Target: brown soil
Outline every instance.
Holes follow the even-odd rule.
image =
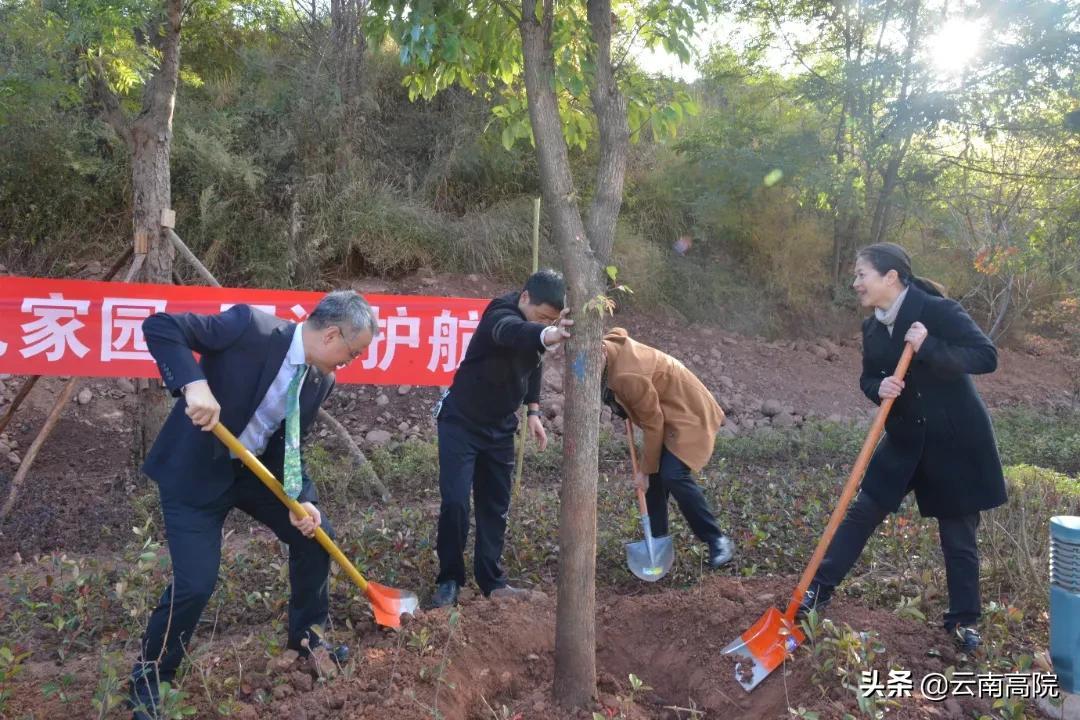
[[[463,601],[453,621],[448,610],[422,612],[398,632],[376,630],[369,621],[357,619],[352,644],[352,657],[337,677],[320,683],[303,660],[267,659],[249,637],[216,637],[214,671],[238,677],[241,702],[232,715],[244,718],[337,718],[352,720],[429,720],[437,715],[448,720],[571,720],[599,712],[603,717],[685,719],[693,707],[706,718],[787,718],[789,707],[817,708],[827,718],[856,711],[854,695],[826,676],[821,684],[834,688],[824,696],[814,676],[814,659],[805,645],[749,695],[736,681],[733,660],[720,651],[766,609],[787,599],[795,578],[748,580],[713,576],[692,590],[600,598],[597,615],[598,696],[589,713],[562,710],[552,699],[555,604],[553,598],[498,602],[475,597]],[[914,679],[959,663],[943,633],[936,627],[857,607],[839,599],[829,616],[858,630],[877,632],[887,649],[888,666],[911,670]],[[57,668],[50,663],[30,664],[16,686],[9,717],[42,719],[81,716],[96,682],[92,662],[69,662],[63,670],[75,676],[69,702],[41,698],[40,685],[55,678]],[[973,709],[986,710],[983,701],[967,700],[948,707],[914,697],[903,700],[890,716],[900,718],[950,718],[959,706],[967,718]],[[633,673],[647,686],[633,697],[627,677]],[[192,695],[200,716],[214,714],[195,690]],[[929,649],[939,649],[941,656],[928,656]],[[427,642],[416,642],[425,629]]]

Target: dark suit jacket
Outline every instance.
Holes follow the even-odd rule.
[[[969,374],[992,373],[997,367],[997,348],[956,301],[930,295],[912,285],[897,316],[891,338],[885,325],[872,316],[863,323],[863,369],[860,386],[869,399],[880,405],[878,390],[882,380],[893,373],[901,355],[906,332],[915,321],[923,322],[929,333],[912,363],[903,391],[894,404],[886,424],[886,432],[869,465],[863,488],[880,505],[895,511],[908,491],[914,489],[921,514],[928,517],[956,517],[996,507],[1006,502],[1006,490],[994,432],[987,409],[978,394]]]
[[[162,495],[177,498],[194,507],[208,504],[225,492],[236,479],[228,449],[211,433],[200,430],[187,418],[181,388],[192,381],[206,379],[221,407],[220,421],[235,435],[240,436],[278,373],[298,326],[244,305],[237,305],[222,313],[211,315],[156,313],[145,320],[142,326],[148,349],[158,366],[163,381],[174,396],[179,397],[143,465],[143,471],[159,484]],[[300,393],[301,435],[307,432],[334,383],[334,374],[325,375],[310,367]],[[284,422],[272,436],[260,460],[281,481],[284,455]],[[316,502],[318,494],[305,471],[300,501]],[[192,351],[201,355],[196,363]]]

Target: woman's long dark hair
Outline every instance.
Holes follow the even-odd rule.
[[[911,264],[911,258],[904,248],[894,243],[882,242],[863,247],[857,254],[856,259],[866,260],[881,276],[894,269],[904,286],[914,285],[929,294],[941,297],[946,297],[946,291],[943,285],[935,281],[913,275]]]

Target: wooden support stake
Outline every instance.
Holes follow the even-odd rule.
[[[213,275],[192,252],[178,235],[171,229],[167,229],[166,231],[171,242],[177,250],[196,270],[205,281],[212,286],[217,287],[221,287],[221,285]]]
[[[515,502],[517,490],[522,481],[525,446],[528,435],[527,428],[527,410],[523,408],[520,415],[518,443],[515,462],[515,473],[512,488]],[[539,229],[541,198],[537,197],[533,200],[532,269],[533,274],[538,271],[539,250]]]
[[[19,489],[26,477],[32,464],[45,441],[51,433],[58,421],[66,404],[70,401],[72,395],[79,384],[80,378],[72,377],[63,388],[43,426],[28,449],[19,466],[10,486],[8,497],[0,511],[0,524],[4,521],[10,512],[17,498]]]
[[[4,431],[18,408],[41,376],[31,376],[26,378],[22,386],[13,400],[4,417],[0,421],[0,434]]]
[[[390,494],[377,475],[366,457],[352,438],[347,429],[324,409],[320,408],[317,418],[332,428],[339,439],[344,444],[356,467],[365,481],[370,485],[373,492],[382,502],[387,502],[390,498]]]
[[[136,252],[131,266],[123,282],[130,283],[134,281],[139,275],[146,260],[146,254],[140,254]]]

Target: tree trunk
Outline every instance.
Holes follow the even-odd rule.
[[[522,0],[521,34],[523,45],[525,83],[543,193],[550,213],[553,237],[560,251],[567,278],[568,299],[575,321],[573,337],[566,345],[565,391],[567,431],[564,435],[563,479],[560,496],[559,565],[553,694],[556,701],[566,707],[583,707],[596,695],[595,630],[596,499],[604,311],[602,301],[605,288],[603,269],[610,257],[622,197],[629,134],[624,100],[617,89],[610,59],[611,0],[589,0],[588,15],[592,33],[596,77],[591,96],[599,127],[599,156],[595,196],[584,223],[579,209],[555,94],[551,37],[554,1],[546,0],[538,21],[535,0]]]
[[[131,124],[129,139],[132,157],[133,201],[133,227],[136,252],[145,252],[141,281],[171,285],[175,251],[161,225],[161,211],[171,208],[171,183],[170,160],[174,110],[179,68],[182,0],[167,0],[164,9],[164,23],[152,39],[161,53],[161,62],[147,83],[143,94],[143,108],[137,120]],[[145,457],[165,420],[171,404],[158,379],[152,379],[144,386],[140,383],[135,449],[138,462]]]
[[[362,31],[361,24],[368,7],[368,0],[331,0],[330,8],[331,24],[331,45],[333,52],[334,73],[343,105],[345,105],[349,114],[347,121],[351,123],[355,119],[351,116],[357,111],[357,99],[361,91],[363,55],[366,49],[366,38]]]
[[[1014,281],[1015,275],[1010,274],[1006,281],[1004,292],[1004,299],[992,322],[991,326],[987,334],[992,341],[997,342],[1004,329],[1005,321],[1009,312],[1013,295]]]
[[[885,236],[888,225],[888,219],[892,204],[892,196],[899,183],[899,170],[908,146],[908,140],[906,139],[893,151],[884,174],[882,186],[876,200],[869,241],[871,243],[877,243],[887,240]]]

